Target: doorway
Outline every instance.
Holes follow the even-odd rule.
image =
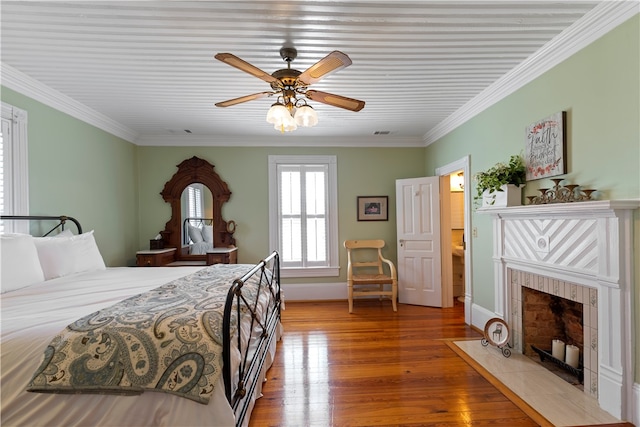
[[[441,245],[442,257],[452,257],[452,271],[449,277],[452,277],[455,297],[462,296],[464,301],[465,323],[471,325],[471,307],[473,291],[471,275],[471,241],[469,232],[471,228],[471,193],[470,156],[465,157],[436,169],[436,175],[449,178],[450,187],[455,186],[455,191],[451,191],[451,207],[448,213],[443,212],[443,215],[449,215],[451,224],[450,230],[442,230],[442,233],[451,233],[451,245]],[[463,284],[463,290],[456,292],[456,273],[460,281],[459,285]],[[455,295],[457,293],[462,293],[462,295]]]
[[[450,199],[450,212],[449,212],[451,231],[451,244],[452,248],[451,259],[452,270],[451,275],[453,296],[454,300],[464,303],[465,288],[464,255],[466,244],[464,233],[464,171],[458,171],[449,175],[450,188],[448,192]]]

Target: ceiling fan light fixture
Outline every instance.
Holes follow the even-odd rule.
[[[274,124],[274,129],[280,131],[281,133],[295,131],[297,128],[297,124],[293,117],[288,113],[282,117],[282,120]]]
[[[300,106],[302,107],[297,108],[294,117],[296,122],[298,126],[308,127],[312,127],[318,124],[318,117],[316,112],[311,106],[307,105]]]
[[[287,108],[282,104],[278,103],[274,103],[268,111],[266,117],[266,121],[275,125],[278,126],[286,120],[286,116],[291,117],[289,112]]]
[[[230,53],[218,53],[215,58],[242,71],[252,75],[270,84],[272,91],[261,92],[216,103],[216,107],[226,107],[269,96],[278,95],[278,101],[267,111],[266,122],[273,124],[275,129],[284,132],[296,130],[298,126],[307,127],[312,127],[318,124],[318,116],[314,109],[306,104],[305,97],[314,101],[353,111],[360,111],[364,106],[364,101],[315,90],[308,90],[308,86],[317,82],[336,71],[348,66],[352,63],[347,55],[339,51],[333,51],[303,72],[291,68],[291,62],[297,57],[297,50],[292,47],[283,47],[280,51],[281,58],[287,63],[287,68],[278,70],[271,74],[267,73]]]

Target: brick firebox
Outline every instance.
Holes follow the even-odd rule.
[[[538,348],[547,350],[552,348],[552,340],[559,339],[565,343],[579,346],[580,354],[584,354],[583,309],[583,304],[553,295],[528,288],[524,288],[523,293],[523,321],[523,353],[528,356],[537,356],[537,353],[531,348],[532,344]]]

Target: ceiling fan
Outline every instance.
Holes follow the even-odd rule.
[[[278,100],[272,106],[267,115],[267,121],[274,124],[274,128],[283,132],[294,130],[298,125],[305,126],[314,126],[317,122],[317,113],[307,104],[306,99],[353,111],[360,111],[364,106],[366,102],[355,99],[320,91],[308,89],[310,85],[318,82],[328,75],[352,64],[351,59],[345,54],[339,51],[333,51],[303,72],[291,68],[291,63],[297,56],[297,50],[292,47],[282,47],[279,54],[287,64],[287,68],[281,69],[269,74],[262,70],[230,53],[217,53],[214,58],[254,76],[270,84],[272,90],[244,96],[216,103],[216,107],[227,107],[265,97],[277,96]]]

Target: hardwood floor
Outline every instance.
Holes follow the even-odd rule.
[[[250,426],[327,426],[476,425],[539,426],[504,395],[447,346],[445,339],[479,338],[480,334],[464,324],[462,304],[449,309],[440,309],[401,305],[395,314],[389,302],[358,300],[354,306],[354,313],[350,315],[346,301],[332,302],[288,302],[282,316],[285,331],[275,360],[267,376],[268,380],[263,389],[264,397],[258,400],[251,418]]]

